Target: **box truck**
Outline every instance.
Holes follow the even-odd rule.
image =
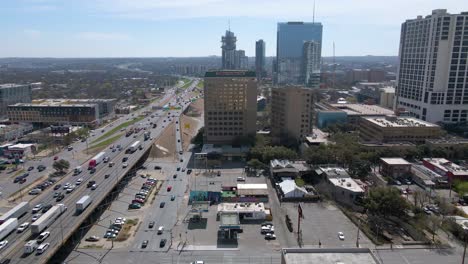
[[[91,197],[89,195],[85,195],[87,196],[83,196],[80,200],[77,201],[76,206],[76,213],[79,214],[85,210],[90,204],[92,201]]]
[[[31,225],[31,230],[32,234],[37,234],[41,233],[44,229],[54,222],[61,214],[67,210],[67,207],[63,204],[57,204],[50,209]]]
[[[140,141],[137,141],[133,143],[129,148],[127,152],[132,153],[133,153],[138,149],[140,145]]]
[[[0,217],[0,224],[2,224],[7,220],[11,218],[19,218],[29,211],[30,208],[29,203],[30,202],[22,202],[4,214]]]
[[[34,252],[36,250],[38,246],[38,242],[35,240],[31,240],[27,242],[24,246],[24,253],[26,254],[30,254]]]
[[[80,166],[76,166],[78,167],[75,167],[74,171],[74,175],[79,175],[82,171],[82,167]]]

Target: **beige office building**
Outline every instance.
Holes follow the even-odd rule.
[[[359,133],[362,140],[366,142],[379,143],[397,143],[402,142],[423,143],[428,139],[440,138],[443,134],[443,130],[437,125],[411,117],[405,117],[387,116],[385,117],[362,117],[359,127]]]
[[[292,137],[299,141],[304,140],[306,136],[311,134],[313,121],[313,93],[312,89],[301,86],[285,86],[272,88],[271,97],[271,132],[274,138],[278,138],[286,136]]]
[[[224,70],[220,71],[210,71],[206,72],[204,82],[204,121],[205,125],[204,144],[232,144],[235,139],[244,136],[255,136],[256,128],[256,119],[257,85],[255,72],[242,70]]]

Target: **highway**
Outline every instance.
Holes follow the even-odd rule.
[[[11,259],[11,263],[44,263],[59,247],[94,209],[117,183],[120,179],[125,176],[141,157],[151,146],[152,140],[143,141],[143,133],[148,130],[141,130],[135,139],[133,136],[120,138],[114,145],[120,144],[124,149],[121,151],[111,152],[109,148],[105,149],[106,154],[115,165],[110,168],[107,163],[100,163],[97,167],[96,173],[91,174],[86,170],[87,164],[83,165],[83,172],[77,176],[72,176],[72,172],[68,174],[59,182],[63,185],[66,181],[72,184],[79,178],[83,178],[83,183],[76,188],[71,194],[66,194],[65,199],[58,203],[64,203],[69,209],[46,229],[51,232],[51,236],[44,241],[50,243],[50,248],[42,255],[23,255],[23,246],[28,240],[32,238],[29,229],[20,234],[15,233],[6,238],[11,243],[1,253],[2,260]],[[153,140],[157,139],[164,129],[163,126],[167,126],[168,122],[163,122],[167,116],[163,114],[162,110],[152,111],[156,116],[152,119],[150,115],[137,124],[150,130]],[[94,201],[81,215],[75,216],[75,202],[85,195],[90,195]],[[31,206],[33,206],[38,203],[47,204],[55,204],[55,198],[52,197],[55,191],[50,187],[40,195]],[[125,149],[137,140],[142,142],[143,150],[138,150],[132,154],[125,154]],[[85,187],[89,180],[95,180],[98,185],[97,189],[93,191]],[[166,94],[165,99],[170,98],[170,102],[175,104],[175,96],[172,90]],[[122,157],[128,156],[128,165],[127,169],[122,167]],[[20,219],[20,222],[30,222],[31,213],[29,213]],[[171,111],[171,117],[173,114],[179,116],[183,110]],[[149,122],[156,122],[158,126],[154,129],[150,128]],[[122,118],[112,124],[116,126],[126,120]],[[105,179],[105,174],[110,174],[109,178]],[[190,104],[183,104],[184,109]],[[197,81],[193,83],[192,88],[196,85]],[[145,108],[139,111],[149,110]],[[174,117],[171,122],[175,122]]]

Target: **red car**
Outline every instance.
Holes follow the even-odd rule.
[[[172,188],[172,186],[168,186],[167,189],[168,192],[170,192]]]
[[[58,160],[58,156],[55,156],[54,158],[54,162],[56,160]]]

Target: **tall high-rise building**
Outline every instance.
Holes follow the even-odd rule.
[[[232,144],[235,139],[242,136],[254,136],[256,131],[257,87],[255,72],[243,70],[223,70],[221,71],[210,71],[206,72],[204,80],[204,111],[205,133],[204,135],[205,143],[214,144]]]
[[[248,58],[245,54],[245,51],[243,50],[236,50],[235,55],[236,53],[235,60],[235,68],[233,69],[247,69],[248,67]]]
[[[5,116],[7,109],[8,105],[12,105],[18,103],[30,103],[32,99],[32,91],[30,85],[16,84],[0,84],[0,116]]]
[[[265,42],[261,39],[257,41],[256,40],[255,52],[256,50],[255,57],[255,68],[258,80],[265,76]]]
[[[448,14],[445,9],[432,10],[432,14],[425,17],[419,16],[415,19],[408,20],[402,24],[401,31],[399,55],[400,60],[397,80],[396,97],[397,95],[396,105],[397,111],[405,111],[417,118],[431,122],[446,122],[457,123],[466,121],[468,112],[468,66],[467,62],[468,52],[468,11],[460,14]]]
[[[315,41],[305,41],[303,45],[302,69],[303,83],[308,87],[319,88],[320,84],[320,78],[321,50],[321,46],[319,42]]]
[[[314,105],[313,90],[302,86],[295,86],[289,85],[283,87],[281,86],[272,88],[271,95],[271,133],[274,138],[284,138],[286,137],[293,138],[299,141],[303,140],[308,135],[312,133],[313,121],[313,107]]]
[[[285,23],[278,23],[277,34],[277,50],[275,82],[278,84],[302,84],[302,67],[303,47],[305,41],[315,41],[319,43],[321,48],[322,40],[322,23],[300,22],[287,22]]]
[[[222,68],[225,69],[237,69],[238,65],[235,64],[236,58],[236,43],[237,39],[233,32],[229,30],[227,30],[224,37],[223,35],[221,40],[222,44],[221,49],[222,47]]]

